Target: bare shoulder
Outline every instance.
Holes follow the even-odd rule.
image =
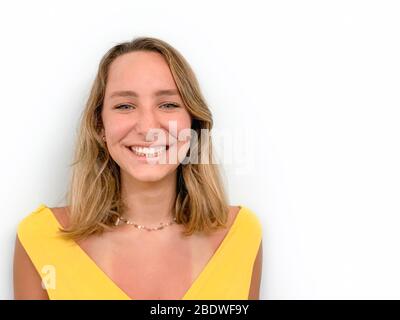
[[[227,220],[226,225],[226,227],[221,228],[214,231],[213,235],[215,235],[210,238],[216,238],[217,243],[220,243],[225,236],[229,231],[233,224],[241,208],[238,206],[234,206],[230,205],[229,208]]]
[[[238,214],[241,209],[241,207],[239,206],[229,206],[230,211],[229,209],[228,223],[228,227],[230,227],[232,225],[236,218]]]
[[[46,290],[42,286],[42,282],[41,277],[35,268],[29,256],[25,250],[17,235],[15,242],[14,254],[13,267],[13,279],[14,299],[19,300],[28,300],[32,299],[37,300],[48,300],[49,298]]]
[[[251,300],[259,300],[262,275],[262,262],[263,258],[262,239],[259,246],[259,247],[253,266],[252,276],[248,299]]]
[[[17,235],[15,243],[13,269],[14,299],[49,299],[47,292],[42,286],[41,276],[36,269],[29,256]],[[62,227],[66,227],[68,224],[68,220],[67,207],[57,207],[55,208],[49,208]]]
[[[69,223],[68,214],[68,207],[56,207],[52,208],[49,208],[52,212],[59,223],[63,228],[65,228],[67,227]]]

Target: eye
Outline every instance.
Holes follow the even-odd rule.
[[[114,108],[117,109],[126,109],[121,107],[129,106],[127,107],[133,107],[133,106],[126,104],[121,104],[123,105],[119,105]]]
[[[170,109],[179,108],[179,106],[175,104],[171,103],[168,103],[164,104],[160,107],[169,106],[167,109]]]
[[[161,107],[165,107],[167,109],[171,109],[178,108],[180,107],[176,104],[172,103],[167,103],[160,106]],[[115,109],[119,109],[126,110],[125,106],[126,107],[134,107],[134,106],[127,104],[121,104],[123,105],[119,105],[115,107]]]

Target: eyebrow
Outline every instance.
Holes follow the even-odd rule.
[[[113,92],[110,96],[110,98],[119,97],[138,97],[139,95],[135,91],[129,90],[124,90],[120,91],[117,91]],[[163,89],[165,90],[160,90],[156,91],[153,95],[155,97],[164,96],[168,96],[179,95],[178,90],[174,89]]]

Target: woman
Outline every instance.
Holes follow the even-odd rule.
[[[43,203],[19,223],[15,248],[14,267],[14,295],[18,299],[258,299],[261,275],[262,245],[262,230],[257,216],[245,206],[229,206],[218,168],[214,163],[210,136],[201,135],[201,130],[210,131],[213,123],[211,113],[205,102],[192,69],[178,51],[162,40],[145,37],[113,46],[102,59],[81,121],[68,196],[68,207],[49,208]]]

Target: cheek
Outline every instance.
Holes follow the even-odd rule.
[[[178,144],[182,146],[183,145],[184,145],[188,142],[190,142],[191,137],[195,132],[191,130],[191,123],[189,118],[189,121],[187,120],[179,122],[178,123],[177,130],[178,136],[176,137],[178,140]]]
[[[195,131],[191,132],[191,118],[189,114],[186,114],[174,119],[176,128],[176,131],[170,133],[174,140],[176,139],[176,150],[168,155],[177,160],[177,163],[181,163],[186,157],[191,145],[191,137]]]
[[[107,112],[104,112],[103,121],[103,125],[106,131],[107,135],[110,140],[110,142],[114,141],[118,141],[118,139],[124,136],[129,128],[130,123],[129,122],[127,118],[121,117],[120,116],[111,114]]]
[[[178,143],[179,143],[181,139],[188,135],[191,128],[191,119],[190,114],[186,112],[183,112],[179,114],[175,114],[173,118],[169,118],[164,124],[164,128],[169,132],[170,136],[170,138],[176,142],[176,139]]]

